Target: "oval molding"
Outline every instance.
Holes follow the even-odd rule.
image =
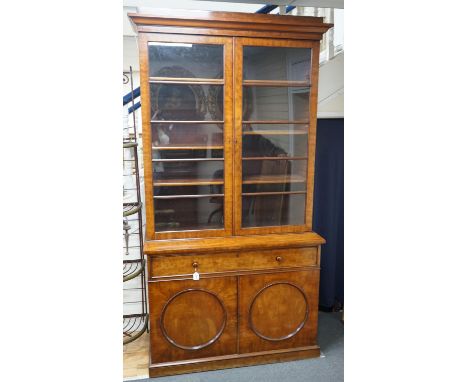
[[[208,290],[200,288],[190,288],[181,291],[172,296],[166,303],[163,308],[159,322],[162,333],[166,340],[175,346],[181,349],[186,350],[199,350],[204,348],[212,344],[217,341],[224,331],[227,321],[227,312],[224,304],[217,294]],[[187,346],[177,343],[174,339],[170,337],[165,328],[164,324],[164,320],[166,311],[169,306],[175,299],[184,294],[193,292],[203,292],[208,294],[212,296],[217,300],[221,307],[223,311],[223,321],[220,328],[214,337],[213,337],[208,341],[199,345],[193,346]]]
[[[248,313],[250,329],[259,337],[265,340],[270,341],[280,341],[288,339],[296,335],[305,325],[309,317],[309,306],[306,295],[302,288],[295,284],[290,282],[283,281],[281,282],[277,282],[271,283],[265,286],[257,292],[252,301],[249,307]],[[254,324],[252,320],[252,309],[255,302],[260,295],[268,289],[277,285],[288,285],[293,287],[299,291],[303,297],[306,305],[306,309],[304,317],[302,321],[293,331],[286,335],[281,337],[275,338],[269,337],[264,335],[258,331]]]

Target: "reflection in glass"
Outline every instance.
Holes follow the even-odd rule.
[[[179,198],[173,199],[155,199],[154,204],[156,232],[188,230],[213,229],[222,229],[224,225],[223,196],[219,197],[209,195],[202,195],[204,196]]]
[[[219,159],[207,161],[193,159],[188,161],[182,161],[178,160],[172,161],[166,161],[158,159],[153,159],[153,179],[157,182],[176,179],[181,182],[193,183],[200,180],[223,179],[224,162],[223,159]]]
[[[223,59],[224,49],[223,45],[174,43],[156,43],[150,42],[149,46],[152,152],[154,215],[156,232],[211,229],[224,229],[224,151],[223,120],[224,86],[178,83],[172,85],[168,79],[188,79],[188,81],[198,78],[209,79],[222,79],[224,68]]]
[[[160,84],[150,83],[151,109],[151,121],[162,121],[166,120],[171,121],[207,121],[214,120],[212,114],[208,110],[207,96],[213,88],[217,88],[219,102],[223,102],[223,85],[190,85],[168,84]],[[218,116],[221,121],[223,117],[221,112]]]
[[[256,134],[267,135],[304,135],[308,133],[308,124],[269,124],[265,123],[263,124],[259,124],[243,123],[243,135],[252,135]]]
[[[249,120],[256,121],[269,121],[278,120],[282,121],[309,120],[309,95],[310,93],[308,88],[304,89],[293,87],[254,86],[243,86],[243,93],[251,92],[252,103],[244,104],[244,114],[249,114]],[[249,108],[248,113],[246,108]]]
[[[303,179],[301,182],[280,183],[268,183],[260,184],[256,183],[242,184],[242,194],[258,193],[260,192],[267,193],[290,192],[306,192],[306,185]]]
[[[173,186],[158,186],[154,187],[154,196],[157,198],[166,198],[191,195],[218,195],[224,193],[224,187],[221,183],[220,185],[195,185]]]
[[[307,48],[262,47],[256,46],[247,46],[243,48],[244,61],[243,70],[243,76],[244,80],[269,80],[310,81],[310,75],[311,49]]]
[[[209,79],[222,78],[223,74],[223,45],[175,43],[149,42],[148,46],[149,56],[150,77],[192,78],[205,78]]]
[[[249,227],[274,226],[285,225],[300,225],[304,224],[305,218],[305,194],[292,194],[270,195],[260,195],[253,196],[242,196],[242,227]]]
[[[154,123],[152,126],[152,139],[153,147],[165,147],[175,149],[186,146],[197,147],[222,148],[223,142],[223,124],[212,124],[162,123]]]
[[[243,181],[261,180],[265,178],[265,183],[270,180],[275,181],[273,183],[295,181],[304,181],[306,176],[307,164],[307,160],[262,160],[243,160],[242,171]]]
[[[262,157],[303,157],[307,156],[307,150],[308,144],[306,135],[269,134],[268,132],[262,134],[260,131],[256,131],[256,134],[247,134],[243,136],[243,158]],[[248,132],[248,129],[243,131]]]
[[[224,174],[223,167],[225,163],[221,160],[204,162],[191,161],[185,162],[153,162],[154,193],[155,225],[157,232],[187,230],[220,229],[224,228]]]

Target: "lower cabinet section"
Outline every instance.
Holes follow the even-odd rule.
[[[197,281],[190,280],[157,282],[149,284],[151,358],[152,363],[160,363],[223,355],[233,354],[237,352],[237,277],[207,278]]]
[[[315,340],[317,332],[318,293],[319,269],[316,270],[240,276],[239,289],[239,333],[240,353],[249,353],[280,349],[285,349],[315,345]]]
[[[307,270],[289,271],[279,271],[216,277],[206,276],[197,281],[189,280],[158,281],[149,283],[151,358],[153,367],[168,369],[171,365],[194,364],[224,362],[237,363],[232,359],[244,357],[243,364],[250,364],[245,355],[252,355],[252,360],[279,359],[297,359],[319,354],[319,349],[316,345],[319,269],[311,267]]]

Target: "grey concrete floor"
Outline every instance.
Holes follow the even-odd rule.
[[[321,347],[322,354],[320,358],[272,364],[229,369],[173,376],[139,380],[139,382],[254,382],[338,382],[344,380],[344,354],[343,350],[344,342],[344,324],[340,321],[341,313],[327,313],[319,312],[318,343]]]

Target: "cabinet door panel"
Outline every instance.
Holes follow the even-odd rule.
[[[150,306],[151,348],[151,358],[153,363],[157,363],[230,354],[236,353],[237,347],[237,282],[235,276],[226,278],[204,279],[197,281],[190,280],[154,283],[149,284]]]
[[[310,231],[312,227],[312,196],[315,148],[315,127],[317,102],[318,44],[312,42],[247,38],[237,38],[234,45],[235,105],[235,165],[234,169],[235,185],[234,230],[236,234],[243,235]]]
[[[244,353],[273,350],[315,345],[317,330],[318,294],[319,270],[245,276],[240,276],[239,291],[239,320],[240,352]]]
[[[145,34],[140,37],[142,114],[145,174],[145,190],[148,239],[166,239],[225,236],[232,234],[232,69],[232,38],[155,34]]]

